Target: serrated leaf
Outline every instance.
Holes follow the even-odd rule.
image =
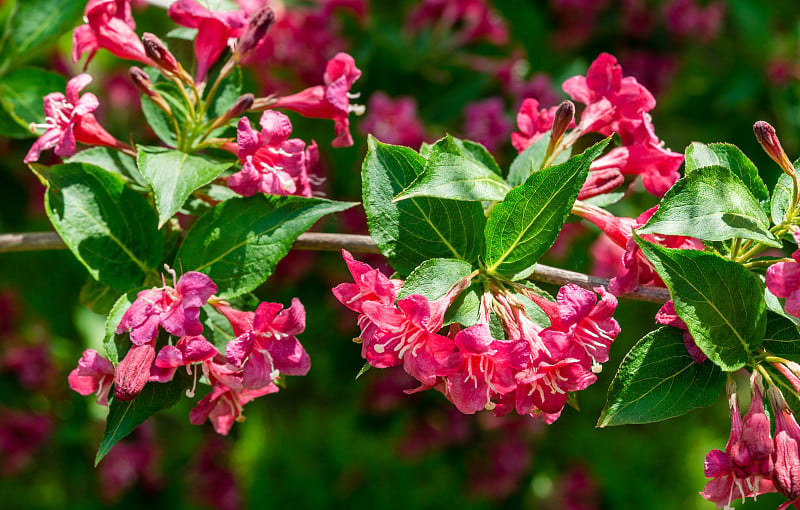
[[[357,204],[348,202],[336,202],[323,199],[292,196],[262,196],[228,200],[218,205],[199,218],[189,231],[176,256],[175,267],[183,267],[185,271],[193,270],[205,273],[218,285],[218,297],[225,299],[237,296],[255,289],[271,275],[276,265],[287,253],[298,236],[306,231],[323,216],[350,208]]]
[[[95,458],[95,466],[100,462],[116,443],[128,435],[137,427],[157,412],[171,407],[179,401],[184,389],[183,378],[176,374],[175,378],[167,383],[150,382],[145,385],[141,393],[134,399],[130,401],[121,401],[112,396],[109,400],[109,408],[104,435]]]
[[[429,154],[422,174],[418,176],[414,182],[395,197],[394,202],[416,197],[433,197],[456,200],[479,201],[499,201],[503,199],[510,188],[498,173],[500,169],[488,153],[479,159],[471,152],[465,149],[464,141],[457,142],[449,135],[435,143]],[[490,158],[494,165],[488,166],[485,157]]]
[[[606,139],[589,148],[583,153],[570,159],[565,163],[547,168],[534,174],[523,184],[511,190],[503,201],[492,208],[486,223],[485,234],[486,241],[485,260],[488,272],[516,280],[528,276],[533,270],[534,264],[555,241],[586,178],[590,164],[603,150],[611,139]]]
[[[463,156],[473,160],[475,162],[480,164],[489,169],[498,176],[502,176],[502,171],[497,162],[485,146],[480,143],[471,140],[461,139],[447,135],[458,148]]]
[[[648,242],[634,234],[636,240],[645,256],[652,264],[670,291],[678,316],[685,322],[697,345],[710,360],[725,371],[734,371],[743,367],[747,362],[750,350],[759,346],[763,340],[766,323],[764,287],[758,276],[748,271],[741,265],[717,255],[693,250],[668,249]]]
[[[550,141],[550,132],[548,131],[544,136],[526,148],[522,153],[518,154],[512,162],[507,179],[509,186],[514,187],[524,183],[533,173],[538,171],[543,163],[547,148]],[[571,155],[571,148],[560,152],[552,164],[560,164],[568,160]]]
[[[772,355],[782,357],[796,362],[800,362],[800,332],[797,325],[787,318],[778,314],[767,311],[767,323],[764,341],[761,346],[766,352]]]
[[[355,378],[356,380],[358,379],[368,371],[371,367],[371,366],[367,361],[362,367],[357,374]]]
[[[156,227],[156,216],[145,198],[126,187],[122,178],[95,166],[83,163],[69,163],[50,167],[36,165],[34,170],[47,181],[47,192],[45,196],[45,209],[52,224],[62,239],[76,257],[87,269],[92,277],[116,290],[124,292],[141,284],[146,274],[160,263],[163,250],[163,237]]]
[[[791,207],[793,198],[793,181],[792,177],[782,172],[776,183],[771,196],[770,209],[773,223],[777,225],[784,222]]]
[[[685,414],[695,408],[711,405],[717,400],[725,381],[725,375],[711,362],[695,363],[683,343],[683,331],[676,328],[665,326],[650,333],[639,341],[628,353],[623,360],[616,375],[609,388],[607,402],[598,421],[598,427],[656,422]]]
[[[413,198],[396,203],[391,202],[394,196],[411,184],[424,171],[425,159],[414,151],[406,147],[384,144],[369,136],[369,148],[362,167],[363,200],[371,236],[394,269],[402,274],[407,274],[424,261],[433,258],[454,258],[472,263],[476,261],[483,248],[483,230],[486,221],[481,203],[424,197]]]
[[[131,180],[143,188],[147,188],[147,182],[141,174],[136,164],[136,159],[120,151],[101,146],[94,146],[76,153],[65,161],[68,163],[86,163],[94,165]]]
[[[769,231],[769,219],[759,203],[742,181],[729,170],[719,166],[712,166],[697,169],[678,181],[664,196],[657,211],[644,226],[637,230],[638,234],[654,233],[695,237],[703,240],[722,241],[736,237],[755,240],[770,246],[782,247],[781,241]]]
[[[53,92],[64,92],[67,81],[62,75],[33,67],[25,67],[13,71],[0,78],[0,104],[8,115],[23,130],[18,132],[14,131],[9,133],[19,138],[36,137],[36,133],[30,131],[29,125],[33,123],[43,124],[45,120],[43,105],[43,96]]]
[[[724,143],[715,143],[707,145],[699,142],[695,142],[686,148],[685,157],[685,171],[687,175],[700,168],[715,166],[720,166],[728,169],[742,181],[759,203],[764,204],[769,200],[768,189],[758,174],[758,170],[749,158],[735,145]]]
[[[146,96],[142,94],[141,99],[142,112],[148,124],[159,139],[167,145],[174,148],[177,144],[177,138],[171,118]],[[158,91],[170,107],[173,114],[176,118],[179,126],[185,125],[188,120],[189,115],[180,91],[177,85],[171,82],[165,81],[159,72],[148,66],[145,70],[153,83],[153,88]]]
[[[197,189],[211,182],[225,170],[233,165],[234,161],[217,158],[203,154],[189,154],[179,151],[161,147],[139,146],[137,159],[139,170],[150,185],[155,198],[156,207],[159,213],[158,229],[162,227],[181,207],[189,196]]]
[[[455,259],[431,259],[420,264],[405,280],[398,295],[398,300],[413,294],[420,294],[426,297],[429,301],[433,301],[444,296],[451,287],[471,274],[474,269],[471,264]],[[445,314],[443,326],[456,322],[468,327],[477,322],[479,303],[479,296],[475,289],[470,286],[462,291],[456,299],[448,308]]]

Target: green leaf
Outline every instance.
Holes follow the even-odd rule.
[[[80,290],[79,297],[80,302],[96,313],[102,315],[108,314],[122,293],[111,288],[97,281],[90,277],[87,277],[86,281]]]
[[[76,153],[65,161],[68,163],[88,163],[99,167],[105,170],[119,175],[134,182],[143,188],[147,188],[147,182],[141,174],[136,164],[136,159],[120,151],[101,146],[94,146]]]
[[[433,197],[456,200],[479,201],[499,201],[503,199],[510,188],[498,174],[499,168],[495,162],[492,168],[482,160],[477,159],[461,145],[457,144],[454,139],[449,135],[436,143],[431,150],[422,174],[409,186],[394,198],[394,202],[416,197]]]
[[[271,275],[276,265],[287,253],[298,236],[308,230],[314,223],[325,215],[347,209],[356,204],[348,202],[336,202],[322,199],[291,196],[261,196],[233,199],[219,204],[198,219],[187,234],[176,255],[175,266],[206,273],[217,285],[219,298],[231,298],[255,289]]]
[[[95,166],[83,163],[69,163],[50,167],[36,165],[34,170],[47,181],[47,192],[45,196],[45,208],[49,218],[55,229],[75,256],[87,269],[92,277],[116,290],[124,292],[142,284],[146,274],[160,263],[163,251],[163,237],[156,227],[156,216],[144,197],[126,187],[121,177]]]
[[[104,435],[95,458],[95,466],[100,462],[116,443],[128,435],[137,427],[157,412],[174,406],[180,399],[184,389],[184,378],[177,373],[175,378],[167,383],[150,382],[145,385],[141,393],[134,399],[130,401],[121,401],[113,397],[109,397],[109,408]]]
[[[414,294],[421,294],[431,301],[441,298],[457,283],[471,274],[474,269],[472,265],[466,262],[454,259],[431,259],[422,263],[406,278],[398,295],[398,300]],[[467,327],[477,322],[479,302],[478,286],[470,286],[462,291],[446,312],[444,326],[457,321]]]
[[[205,305],[201,308],[200,315],[200,320],[204,326],[203,335],[207,340],[214,345],[220,353],[225,353],[228,342],[237,336],[233,332],[232,326],[225,316],[220,313],[213,307],[209,305]]]
[[[550,132],[549,132],[528,147],[514,159],[511,165],[507,179],[508,184],[513,187],[517,186],[525,182],[533,173],[537,172],[543,163],[547,148],[550,141]],[[571,154],[571,148],[558,154],[553,163],[554,164],[559,164],[568,160]]]
[[[631,349],[623,360],[608,392],[607,402],[598,421],[598,427],[656,422],[685,414],[695,408],[711,405],[716,401],[725,382],[725,375],[711,362],[696,364],[683,345],[682,331],[676,328],[665,326],[650,333],[644,337]]]
[[[792,177],[785,173],[781,173],[773,189],[770,206],[772,220],[774,224],[778,225],[784,222],[791,207],[793,198],[793,181]]]
[[[13,57],[14,64],[18,64],[35,56],[41,51],[51,46],[59,36],[65,33],[76,25],[86,4],[85,0],[18,0],[15,13],[9,21],[8,31],[9,36],[6,42]]]
[[[767,323],[764,341],[761,346],[766,352],[772,355],[782,357],[796,362],[800,362],[800,332],[797,325],[787,318],[775,313],[767,311]]]
[[[679,235],[695,237],[703,240],[722,241],[736,237],[755,240],[773,247],[782,247],[781,241],[769,231],[769,219],[757,200],[739,178],[726,168],[718,166],[711,166],[697,169],[678,181],[665,195],[657,211],[644,226],[638,229],[638,234],[655,233],[667,235]]]
[[[562,164],[550,167],[535,173],[523,184],[511,190],[504,201],[493,207],[487,220],[485,231],[486,244],[485,259],[488,272],[516,280],[528,276],[533,270],[533,266],[541,256],[555,241],[586,178],[590,164],[605,148],[610,139],[606,139],[589,148],[583,153]]]
[[[476,262],[483,248],[483,229],[486,221],[481,203],[425,197],[414,198],[393,203],[394,196],[411,184],[423,171],[426,160],[414,151],[406,147],[384,144],[369,136],[368,144],[369,148],[363,164],[362,175],[364,206],[371,236],[395,270],[402,274],[407,274],[424,261],[433,258],[453,258],[472,263]]]
[[[668,249],[648,242],[634,234],[636,240],[645,256],[652,264],[669,289],[678,315],[686,324],[697,345],[710,360],[725,371],[734,371],[743,367],[748,360],[749,352],[761,344],[766,326],[764,287],[758,276],[746,270],[742,265],[716,255],[695,250]]]
[[[36,133],[30,131],[28,126],[32,123],[44,124],[45,118],[43,103],[43,96],[53,92],[64,92],[67,80],[59,74],[32,67],[26,67],[11,72],[0,78],[0,104],[10,118],[24,130],[25,134],[10,133],[20,138],[35,137]]]
[[[207,113],[208,120],[212,120],[223,115],[233,106],[236,101],[242,94],[242,74],[241,69],[237,67],[230,75],[223,80],[211,104]]]
[[[466,328],[478,323],[479,316],[480,300],[482,292],[482,286],[477,282],[472,284],[460,293],[451,305],[446,309],[443,319],[443,327],[457,322]]]
[[[695,142],[686,148],[685,157],[685,171],[687,175],[700,168],[715,166],[720,166],[728,169],[742,181],[759,203],[764,204],[770,199],[767,187],[759,175],[756,167],[739,148],[734,145],[725,143],[716,143],[707,145],[699,142]]]
[[[105,323],[103,344],[107,358],[115,365],[124,357],[131,345],[128,333],[116,335],[116,329],[120,323],[124,314],[128,309],[136,298],[138,293],[135,290],[121,295],[113,305],[107,315]]]
[[[173,82],[165,81],[161,74],[155,69],[147,67],[146,71],[154,85],[153,88],[158,91],[170,107],[173,115],[176,117],[179,127],[188,123],[189,113],[179,87]],[[142,111],[148,124],[159,139],[167,145],[173,147],[177,146],[177,140],[172,119],[146,96],[142,94],[141,99]]]
[[[458,148],[461,155],[489,169],[498,176],[502,176],[502,171],[498,164],[486,147],[479,143],[474,141],[456,138],[448,134],[446,138],[449,138]]]
[[[138,146],[138,155],[137,160],[139,169],[148,182],[154,194],[156,206],[159,213],[158,227],[161,228],[181,207],[192,192],[212,181],[225,170],[233,165],[234,161],[217,158],[203,154],[188,154],[180,151],[159,147]]]

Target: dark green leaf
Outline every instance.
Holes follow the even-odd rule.
[[[606,139],[589,148],[582,154],[574,157],[562,164],[550,167],[535,173],[523,184],[511,190],[504,201],[493,207],[487,220],[485,231],[486,244],[485,261],[488,271],[512,279],[522,279],[532,272],[534,264],[554,242],[568,216],[587,175],[590,164],[603,150],[610,140]]]
[[[550,141],[550,132],[549,132],[528,147],[514,159],[511,165],[507,179],[508,184],[513,187],[517,186],[525,182],[533,173],[538,171],[543,163],[547,148]],[[553,163],[558,164],[565,162],[571,156],[571,148],[558,154]]]
[[[449,306],[445,312],[442,325],[446,326],[454,323],[458,323],[465,327],[471,326],[477,323],[479,318],[480,299],[482,292],[482,286],[477,282],[472,284],[460,293],[453,303]]]
[[[728,169],[718,166],[712,166],[695,170],[679,181],[666,193],[657,211],[644,226],[638,229],[639,234],[652,233],[689,236],[703,240],[722,241],[736,237],[755,240],[774,247],[782,247],[781,241],[769,231],[769,219],[759,203],[746,186]]]
[[[123,292],[142,284],[146,274],[160,263],[163,250],[163,237],[156,227],[156,216],[144,197],[126,187],[121,177],[95,166],[83,163],[69,163],[50,167],[35,166],[36,171],[47,181],[48,188],[45,198],[45,207],[49,218],[55,229],[76,257],[86,267],[93,278],[115,289]]]
[[[502,171],[494,158],[488,150],[480,143],[469,140],[464,140],[448,135],[447,136],[459,149],[459,153],[464,157],[470,159],[479,164],[489,169],[498,176],[502,176]]]
[[[20,133],[18,137],[33,137],[38,136],[29,130],[28,126],[32,123],[42,124],[45,120],[43,97],[52,92],[64,92],[67,80],[61,75],[38,68],[26,67],[14,71],[0,78],[0,104],[7,114],[26,132],[25,136]]]
[[[761,347],[768,353],[775,356],[783,357],[796,362],[800,362],[800,332],[797,325],[787,318],[775,313],[767,311],[767,323],[765,337]]]
[[[725,376],[716,366],[707,361],[700,364],[694,362],[683,343],[683,332],[676,328],[665,326],[650,333],[639,341],[624,358],[609,389],[607,401],[598,422],[598,427],[656,422],[685,414],[695,408],[711,405],[717,400],[725,381]]]
[[[104,329],[105,333],[103,343],[107,358],[115,365],[124,357],[131,345],[129,337],[127,333],[117,335],[116,330],[121,321],[124,314],[128,309],[136,298],[139,292],[131,291],[120,296],[109,311],[107,316]]]
[[[241,69],[235,68],[231,74],[223,80],[218,90],[216,95],[212,101],[207,115],[208,119],[212,120],[225,114],[242,94],[242,74]]]
[[[203,335],[210,343],[214,344],[220,353],[225,353],[228,342],[235,337],[232,327],[227,319],[213,307],[209,305],[206,305],[201,308],[200,319],[204,326]]]
[[[146,96],[142,95],[141,100],[141,108],[147,122],[161,141],[173,148],[178,144],[174,125],[170,117]],[[147,67],[146,71],[154,85],[154,89],[158,91],[170,107],[180,126],[185,125],[189,116],[186,105],[180,90],[176,84],[164,80],[160,73],[154,69]]]
[[[192,192],[212,181],[225,170],[233,165],[234,161],[217,158],[203,154],[188,154],[180,151],[159,147],[139,146],[137,160],[140,172],[148,181],[154,194],[156,206],[159,213],[159,229],[178,211]]]
[[[175,377],[171,382],[165,383],[149,382],[135,399],[128,401],[120,401],[113,397],[109,397],[109,408],[104,435],[95,458],[95,466],[100,462],[116,443],[128,435],[137,427],[157,412],[171,407],[179,401],[185,386],[183,379],[177,372]]]
[[[471,274],[474,269],[469,263],[454,259],[432,259],[422,263],[406,278],[398,295],[398,300],[413,294],[421,294],[431,301],[441,298],[458,282]],[[469,288],[462,291],[454,303],[449,307],[445,319],[445,325],[455,322],[459,322],[466,326],[474,324],[477,320],[479,301],[478,296],[474,289]],[[472,323],[465,324],[461,320]]]
[[[684,321],[698,346],[709,359],[726,371],[734,371],[743,367],[748,360],[749,352],[760,345],[763,339],[766,323],[763,283],[758,276],[746,270],[742,265],[716,255],[695,250],[685,250],[669,249],[650,243],[634,235],[646,258],[652,263],[670,291],[678,316]]]
[[[371,236],[396,271],[406,275],[424,261],[433,258],[454,258],[472,263],[476,261],[483,248],[483,229],[486,221],[481,203],[460,201],[425,197],[413,198],[396,203],[391,202],[394,196],[411,184],[423,171],[426,160],[414,151],[406,147],[383,144],[370,136],[369,149],[363,164],[362,175],[364,204]]]
[[[687,175],[700,168],[712,166],[721,166],[728,169],[742,181],[759,203],[764,204],[769,200],[768,189],[759,175],[756,167],[738,147],[725,143],[716,143],[707,145],[699,142],[695,142],[686,148],[685,161],[685,171]]]
[[[325,215],[351,208],[355,203],[291,196],[255,196],[250,198],[232,199],[221,203],[198,219],[189,231],[176,256],[175,267],[183,267],[185,271],[193,270],[205,273],[218,285],[220,298],[231,298],[253,290],[269,277],[277,264],[287,253],[298,236],[306,231],[319,219]]]
[[[88,276],[80,291],[79,298],[80,302],[96,313],[102,315],[108,314],[122,293],[111,288],[97,281]]]
[[[395,197],[394,202],[416,197],[433,197],[456,200],[479,201],[501,201],[510,188],[498,174],[499,169],[495,162],[490,168],[483,159],[476,159],[471,152],[465,151],[463,143],[459,144],[449,135],[436,143],[430,151],[423,172],[414,182]]]

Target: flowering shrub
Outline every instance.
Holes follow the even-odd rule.
[[[767,493],[780,493],[780,508],[800,505],[800,433],[794,413],[800,398],[798,265],[800,261],[800,193],[795,168],[770,123],[755,122],[754,138],[781,173],[774,184],[733,144],[693,142],[681,154],[662,141],[658,95],[615,56],[603,51],[560,83],[568,99],[559,103],[549,77],[520,75],[518,56],[502,61],[482,47],[505,48],[513,42],[504,16],[487,2],[424,1],[408,10],[402,33],[387,32],[386,39],[426,38],[436,53],[453,57],[451,66],[431,73],[442,81],[451,73],[488,71],[498,78],[494,95],[465,97],[451,125],[463,138],[422,123],[431,106],[406,94],[374,93],[364,120],[351,134],[351,122],[366,109],[356,101],[360,84],[384,78],[362,73],[361,52],[347,50],[342,25],[325,21],[341,9],[351,24],[365,23],[370,11],[364,2],[326,1],[299,9],[244,0],[224,6],[189,0],[170,2],[162,22],[181,26],[144,32],[131,0],[94,0],[68,6],[83,17],[83,24],[42,23],[46,39],[70,32],[73,65],[84,59],[82,71],[63,63],[67,77],[37,68],[36,108],[11,94],[0,102],[7,134],[35,138],[20,158],[44,188],[43,210],[61,242],[89,275],[81,296],[105,324],[63,375],[61,386],[36,372],[50,371],[51,360],[38,342],[0,351],[0,370],[30,388],[68,387],[107,409],[95,461],[103,465],[101,499],[114,503],[133,483],[154,491],[162,484],[151,417],[175,406],[174,416],[227,437],[254,433],[241,423],[264,395],[300,403],[305,382],[287,377],[313,375],[311,357],[330,367],[334,355],[311,349],[306,328],[337,317],[327,328],[356,328],[364,365],[356,378],[384,370],[389,395],[376,413],[423,400],[449,408],[418,414],[400,450],[410,458],[435,449],[467,449],[476,436],[486,440],[467,472],[481,498],[508,499],[534,462],[527,446],[572,418],[582,395],[608,373],[610,384],[598,428],[659,422],[714,404],[725,386],[731,427],[728,442],[705,455],[703,497],[720,508]],[[0,412],[4,474],[23,471],[53,434],[56,415],[4,407]],[[715,41],[725,9],[719,1],[703,6],[684,0],[663,6],[658,23],[676,40]],[[140,97],[142,127],[116,136],[116,112],[136,109],[124,99],[105,110],[105,95],[87,91],[104,73],[95,70],[102,60],[133,61],[124,82]],[[219,492],[194,497],[216,507],[241,505],[237,483],[219,457],[223,438],[197,449],[195,476],[220,485]],[[339,305],[307,307],[306,303],[332,298],[294,283],[314,264],[289,255],[292,246],[340,251],[345,262],[324,279]],[[0,68],[0,89],[5,90],[34,43],[25,38],[30,8],[17,3],[4,14],[12,31]],[[549,7],[564,26],[555,44],[565,46],[571,29],[590,34],[606,3],[555,2]],[[609,280],[549,268],[542,262],[573,255],[582,235],[600,230],[590,252]],[[359,179],[345,178],[338,167],[319,178],[333,151],[361,145],[358,131],[367,134]],[[626,339],[625,299],[657,302],[641,340]],[[364,219],[370,238],[309,232],[322,217],[354,231]],[[568,462],[572,475],[557,486],[584,485],[590,499],[597,489],[593,473]],[[627,34],[638,37],[635,24],[647,14],[626,2]],[[431,72],[438,56],[409,53],[407,61]],[[337,199],[347,187],[360,187],[360,203]],[[325,347],[350,363],[356,354],[331,343]],[[516,104],[516,131],[505,108],[510,95]],[[588,14],[578,27],[567,14],[576,10]],[[749,394],[748,411],[741,416],[740,394]]]

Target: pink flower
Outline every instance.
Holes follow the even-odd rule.
[[[380,91],[371,95],[367,107],[367,113],[360,124],[358,129],[365,134],[371,134],[384,143],[407,146],[417,149],[425,139],[424,127],[417,115],[417,104],[415,99],[410,96],[399,97],[394,99]]]
[[[204,305],[211,296],[217,292],[217,287],[206,274],[190,271],[181,276],[174,288],[167,286],[145,290],[138,293],[137,298],[123,316],[116,330],[117,335],[130,331],[130,340],[136,345],[143,345],[151,343],[157,338],[159,325],[169,333],[177,337],[198,335],[202,333],[202,325],[199,320],[200,307]]]
[[[457,45],[463,45],[475,42],[481,39],[485,39],[495,45],[504,45],[508,40],[508,30],[504,20],[495,13],[484,0],[464,0],[457,2],[445,0],[425,0],[409,15],[408,24],[412,31],[418,31],[426,25],[432,25],[436,32],[448,30],[452,32]]]
[[[299,139],[289,139],[292,128],[289,118],[281,113],[269,110],[263,113],[259,122],[262,128],[260,132],[253,130],[247,117],[242,117],[239,122],[237,134],[238,153],[239,159],[243,164],[242,170],[230,176],[226,182],[232,190],[244,196],[251,196],[257,193],[264,193],[278,195],[296,195],[308,197],[312,195],[307,169],[309,159],[304,142]]]
[[[130,436],[119,442],[110,450],[98,467],[101,497],[106,504],[117,503],[124,493],[138,482],[146,492],[153,491],[159,488],[163,481],[158,462],[161,453],[157,442],[155,428],[151,420],[136,428]]]
[[[773,265],[768,268],[766,274],[766,285],[770,292],[780,298],[786,298],[784,307],[787,314],[798,317],[800,317],[800,248],[792,254],[792,261],[788,262],[780,262]],[[796,244],[800,245],[800,230],[793,231],[793,238]]]
[[[679,318],[675,310],[673,301],[670,299],[660,308],[655,317],[657,323],[671,326],[683,330],[683,343],[690,355],[696,363],[702,363],[708,358],[699,348],[683,320]]]
[[[93,58],[98,49],[103,48],[120,58],[138,61],[148,65],[153,65],[152,61],[146,56],[141,40],[135,31],[135,23],[132,17],[130,4],[129,0],[89,0],[84,11],[84,17],[86,24],[76,27],[73,33],[73,47],[72,54],[73,62],[77,62],[85,52],[90,52],[85,65]]]
[[[342,249],[342,254],[355,283],[342,283],[333,288],[333,295],[344,305],[355,312],[363,313],[363,304],[367,302],[374,302],[386,305],[392,305],[395,301],[402,284],[402,280],[390,279],[377,269],[374,269],[365,263],[356,261],[348,251]]]
[[[562,88],[574,100],[586,105],[577,128],[583,132],[595,131],[605,136],[619,131],[619,123],[626,119],[641,119],[641,113],[651,111],[655,106],[655,100],[650,92],[636,81],[635,77],[622,77],[622,70],[615,57],[603,52],[590,66],[586,76],[574,76],[563,83]]]
[[[353,141],[349,131],[349,112],[363,113],[363,108],[355,105],[350,105],[350,96],[349,92],[352,85],[360,76],[361,72],[355,65],[353,58],[345,53],[338,53],[334,58],[328,61],[324,75],[324,86],[320,85],[308,88],[295,94],[278,98],[276,102],[271,105],[275,108],[285,108],[299,113],[304,116],[312,118],[324,118],[334,120],[336,137],[332,142],[333,147],[343,147],[352,145]]]
[[[30,464],[36,461],[35,456],[49,438],[53,430],[53,420],[50,416],[0,408],[0,460],[0,474],[6,477],[16,474]]]
[[[495,340],[490,333],[488,325],[484,323],[479,323],[457,333],[453,338],[457,351],[446,360],[436,374],[445,377],[448,397],[462,413],[472,414],[485,408],[490,402],[493,394],[503,394],[511,392],[516,388],[514,374],[527,366],[530,361],[530,352],[528,342],[521,340],[511,341]]]
[[[664,148],[662,143],[655,134],[653,126],[648,114],[642,113],[640,119],[633,121],[626,120],[621,122],[619,127],[624,146],[612,149],[609,153],[592,162],[590,169],[591,175],[599,171],[614,169],[625,175],[640,175],[646,190],[655,196],[662,197],[680,177],[678,170],[684,159],[683,155]]]
[[[260,396],[278,392],[280,388],[272,383],[256,390],[243,390],[241,383],[242,378],[241,370],[227,362],[224,356],[219,355],[203,363],[204,371],[212,385],[211,392],[198,402],[194,409],[190,413],[190,424],[199,425],[209,420],[218,434],[227,435],[234,421],[244,421],[243,406],[250,401]]]
[[[772,478],[775,489],[796,505],[800,496],[800,428],[785,400],[776,386],[770,386],[768,393],[775,418],[775,427],[774,450],[772,454],[772,459],[774,463],[774,471]]]
[[[281,374],[290,375],[306,375],[310,368],[309,356],[295,336],[305,329],[305,311],[301,302],[295,297],[290,308],[283,310],[283,306],[277,303],[260,303],[253,316],[253,327],[229,342],[226,351],[227,358],[235,366],[243,368],[243,387],[248,390],[258,390],[272,384]]]
[[[507,138],[512,126],[505,113],[505,107],[501,97],[493,97],[481,101],[470,103],[465,106],[463,130],[467,139],[479,142],[491,153],[497,151]]]
[[[519,131],[511,134],[512,144],[517,151],[521,153],[529,146],[538,140],[552,128],[555,114],[558,106],[540,110],[538,100],[533,98],[526,98],[521,105],[516,118],[517,124]],[[574,120],[570,126],[574,128]]]
[[[156,356],[154,363],[149,375],[149,380],[164,383],[169,382],[173,377],[178,367],[209,360],[218,354],[216,347],[200,335],[183,337],[174,345],[166,345],[162,347]]]
[[[195,42],[195,52],[197,59],[197,69],[196,82],[203,82],[209,69],[216,61],[227,47],[229,40],[240,37],[247,25],[247,13],[243,10],[220,12],[214,12],[210,11],[193,0],[178,0],[170,5],[168,13],[171,19],[181,25],[198,30]]]
[[[97,403],[101,405],[108,405],[108,395],[111,384],[114,378],[115,370],[113,364],[109,361],[101,356],[94,349],[89,349],[84,351],[82,356],[78,363],[78,367],[71,372],[68,377],[68,381],[70,388],[80,394],[85,396],[93,393],[97,393]]]
[[[46,130],[34,143],[25,157],[23,162],[28,163],[37,161],[42,151],[54,148],[57,155],[64,157],[71,156],[75,151],[76,141],[88,145],[97,145],[118,148],[128,148],[125,144],[117,140],[99,124],[92,113],[100,105],[97,97],[93,93],[79,94],[93,79],[89,74],[81,74],[69,80],[66,86],[66,95],[56,92],[44,96],[45,123],[34,127],[41,127]]]

